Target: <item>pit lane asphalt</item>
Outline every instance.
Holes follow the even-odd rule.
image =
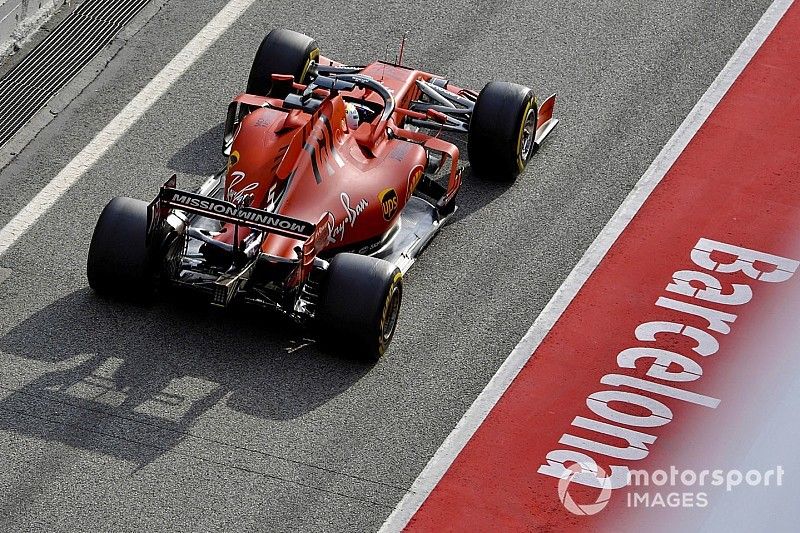
[[[0,530],[265,530],[364,531],[377,529],[556,289],[768,5],[768,1],[549,2],[326,2],[314,12],[297,2],[266,2],[255,5],[0,261],[12,273],[0,286]],[[116,194],[148,199],[173,171],[192,184],[219,168],[221,124],[229,98],[244,87],[251,57],[265,31],[282,25],[316,36],[325,54],[354,64],[381,57],[411,28],[405,60],[477,89],[493,78],[532,85],[541,96],[558,91],[560,127],[519,182],[508,189],[466,176],[457,220],[442,231],[408,275],[400,324],[389,356],[372,368],[333,358],[304,343],[304,333],[264,314],[214,313],[195,303],[168,300],[147,308],[101,301],[88,290],[84,272],[90,234],[102,206]],[[225,1],[169,1],[111,62],[106,70],[0,174],[0,224],[4,224],[48,181],[213,17]]]

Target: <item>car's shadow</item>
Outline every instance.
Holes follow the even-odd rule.
[[[47,370],[34,380],[16,388],[3,386],[0,408],[7,416],[0,417],[0,429],[67,443],[72,446],[97,451],[141,464],[150,462],[182,441],[201,415],[220,405],[254,417],[279,420],[292,419],[320,406],[347,389],[367,373],[371,367],[325,354],[303,338],[308,332],[270,314],[250,308],[220,312],[171,296],[149,308],[103,300],[86,288],[69,295],[43,309],[0,338],[0,352],[41,362]]]
[[[482,177],[473,174],[470,168],[466,167],[463,172],[462,177],[462,186],[457,197],[457,203],[458,209],[451,219],[451,222],[457,222],[481,210],[481,209],[501,196],[513,185],[512,183],[494,182]]]
[[[370,366],[327,354],[307,338],[311,333],[276,315],[250,307],[219,312],[186,294],[169,294],[149,308],[102,299],[86,288],[60,299],[25,320],[0,339],[0,352],[38,362],[37,378],[18,387],[0,386],[0,428],[114,456],[144,466],[184,441],[203,415],[221,406],[264,420],[290,420],[313,410],[349,388],[370,370]],[[224,163],[218,149],[223,127],[219,124],[197,138],[170,158],[169,166],[177,172],[197,176],[212,174]],[[508,187],[474,176],[466,165],[454,221],[470,215],[504,193]],[[466,144],[451,138],[460,147],[463,161],[467,161]]]
[[[458,209],[450,221],[457,222],[475,213],[505,193],[514,184],[510,182],[500,182],[494,181],[485,176],[480,176],[472,172],[472,167],[468,164],[469,158],[466,140],[454,134],[444,133],[438,137],[457,146],[459,150],[459,165],[462,170],[462,185],[457,196],[457,202]],[[449,163],[446,163],[443,168],[437,181],[443,185],[447,185]]]
[[[167,163],[168,168],[179,174],[184,174],[201,177],[206,177],[215,173],[225,165],[225,158],[222,154],[224,123],[221,122],[196,138],[173,155]]]

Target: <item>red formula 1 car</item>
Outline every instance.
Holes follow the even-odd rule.
[[[105,208],[97,222],[88,256],[88,280],[96,292],[112,296],[142,298],[167,283],[206,292],[212,305],[225,307],[236,299],[277,310],[301,322],[313,321],[328,344],[359,358],[375,360],[384,353],[393,336],[400,308],[403,274],[455,210],[461,179],[458,147],[437,137],[441,131],[466,136],[472,171],[488,179],[512,181],[524,170],[530,158],[558,122],[553,117],[554,95],[539,104],[530,89],[512,83],[491,82],[478,94],[434,75],[387,62],[375,62],[365,66],[346,66],[321,56],[315,40],[293,31],[278,29],[267,34],[254,59],[246,91],[229,105],[224,137],[228,166],[196,191],[179,190],[173,175],[151,204],[128,198],[114,198]]]

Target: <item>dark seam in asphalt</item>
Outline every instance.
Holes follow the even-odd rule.
[[[280,477],[266,472],[230,464],[223,461],[218,461],[187,453],[151,444],[88,428],[71,425],[67,423],[9,408],[5,406],[0,406],[0,410],[58,425],[75,430],[91,433],[158,450],[201,461],[225,468],[241,471],[271,479],[296,485],[305,488],[339,496],[345,498],[370,504],[392,510],[395,506],[346,494],[312,485]]]
[[[51,398],[45,398],[23,390],[10,387],[0,384],[0,388],[15,393],[34,398],[35,400],[44,401],[66,405],[81,410],[105,415],[113,418],[117,418],[169,432],[186,437],[192,438],[209,443],[259,455],[269,458],[281,460],[302,466],[308,467],[355,480],[382,486],[404,492],[410,492],[407,488],[346,473],[263,451],[202,436],[189,432],[181,431],[150,422],[140,420],[108,411],[100,408],[93,408],[79,405],[63,400]],[[168,448],[158,447],[169,452]],[[278,477],[275,479],[283,479]]]

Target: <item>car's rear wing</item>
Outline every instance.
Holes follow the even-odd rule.
[[[158,195],[148,210],[148,234],[154,229],[167,211],[175,209],[232,224],[303,241],[307,241],[314,235],[317,228],[315,224],[256,208],[243,206],[224,200],[182,190],[176,188],[176,176],[173,176],[162,186]]]
[[[181,190],[176,187],[177,176],[173,175],[161,188],[158,195],[148,208],[148,217],[147,238],[149,242],[172,210],[178,210],[233,224],[237,228],[234,235],[238,235],[238,226],[303,241],[296,249],[298,256],[298,265],[286,282],[292,287],[304,282],[312,269],[315,259],[328,243],[333,220],[331,213],[325,212],[316,224],[255,208],[236,204],[209,196]],[[233,276],[228,276],[223,284],[240,283],[246,269]],[[233,292],[227,289],[224,292],[225,297],[216,299],[220,305],[229,301]],[[234,237],[235,241],[234,248],[239,246],[238,237]]]

